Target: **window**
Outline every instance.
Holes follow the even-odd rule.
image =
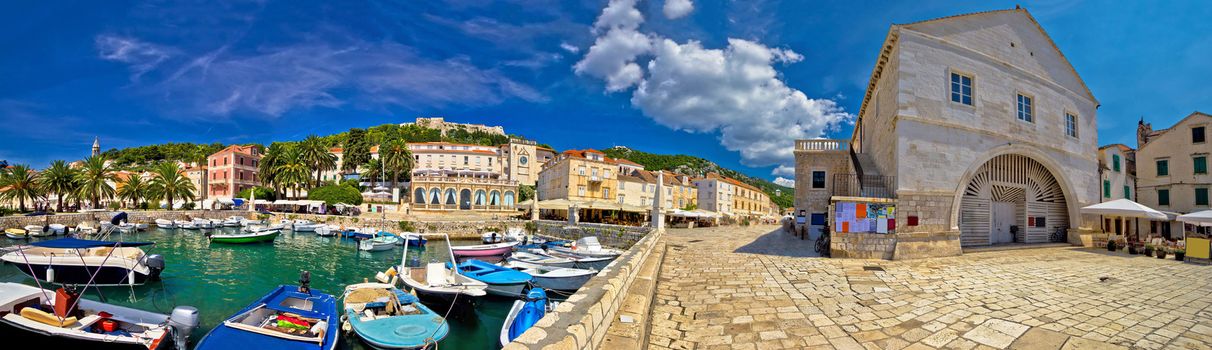
[[[585,187],[583,186],[579,186],[578,189],[578,195],[580,196],[584,196],[585,194]]]
[[[1204,143],[1206,139],[1205,127],[1201,126],[1192,128],[1192,143]]]
[[[1125,185],[1124,184],[1123,189],[1124,198],[1127,199],[1131,200],[1131,191],[1129,186]]]
[[[1195,188],[1195,205],[1200,206],[1208,206],[1208,188]]]
[[[608,188],[603,188],[603,198],[610,198],[610,189]]]
[[[960,103],[967,105],[973,105],[972,100],[972,78],[969,76],[953,72],[951,75],[951,99],[953,102]]]
[[[1156,176],[1168,176],[1168,159],[1157,159],[1156,162]]]
[[[1066,121],[1066,135],[1072,137],[1077,138],[1077,117],[1070,113],[1065,113]]]
[[[1033,122],[1033,113],[1032,98],[1018,93],[1017,98],[1017,119],[1029,122]]]
[[[1194,174],[1207,174],[1207,155],[1201,155],[1193,157],[1193,162]]]
[[[824,171],[812,171],[812,188],[825,188],[825,184],[826,172]]]
[[[1110,198],[1111,196],[1111,184],[1109,180],[1104,180],[1103,186],[1104,188],[1104,197],[1106,198]]]
[[[1113,171],[1117,172],[1121,172],[1120,161],[1120,156],[1115,154],[1112,155],[1113,165]]]

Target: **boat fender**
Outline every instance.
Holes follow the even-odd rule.
[[[46,271],[46,281],[49,282],[54,283],[55,281],[55,272],[53,268],[54,267],[48,266],[47,270]]]
[[[172,334],[175,344],[182,348],[187,344],[189,337],[193,331],[199,324],[199,317],[197,308],[190,306],[178,306],[173,309],[167,321],[168,326],[173,330]]]
[[[348,321],[347,316],[343,316],[342,326],[341,328],[343,332],[348,333],[352,332],[352,326],[350,322]]]

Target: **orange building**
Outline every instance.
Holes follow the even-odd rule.
[[[258,168],[262,153],[258,145],[247,146],[233,145],[209,156],[207,160],[208,175],[207,198],[232,198],[242,190],[259,185]]]

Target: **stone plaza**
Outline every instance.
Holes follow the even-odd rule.
[[[649,312],[649,328],[645,336],[651,349],[773,349],[777,348],[844,349],[1212,349],[1212,267],[1086,248],[1062,247],[973,252],[954,257],[901,261],[815,258],[812,241],[798,239],[774,226],[728,227],[669,230],[664,237],[666,249]]]

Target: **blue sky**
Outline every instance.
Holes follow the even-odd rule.
[[[877,52],[890,25],[983,10],[1014,8],[1015,2],[885,1],[804,2],[663,0],[659,1],[480,1],[325,2],[303,0],[284,2],[124,2],[118,1],[6,2],[0,15],[0,44],[0,159],[42,167],[54,159],[74,160],[85,156],[95,135],[106,149],[166,142],[266,143],[387,123],[407,122],[419,116],[444,116],[453,121],[493,124],[562,149],[624,145],[652,152],[695,154],[756,176],[774,179],[790,165],[790,138],[810,136],[847,138]],[[1103,105],[1098,111],[1099,143],[1134,143],[1134,124],[1142,116],[1161,129],[1197,110],[1212,111],[1212,6],[1198,2],[1045,1],[1020,3],[1040,21]]]

